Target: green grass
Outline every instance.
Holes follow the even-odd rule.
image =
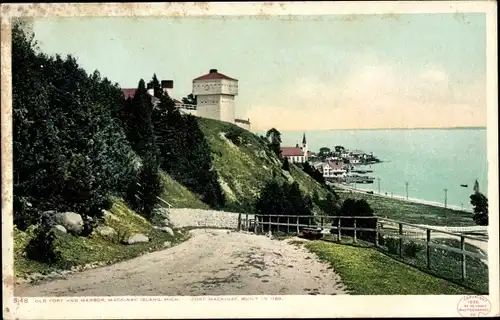
[[[477,291],[487,295],[489,290],[488,285],[488,266],[478,258],[466,256],[466,273],[467,277],[463,282],[461,278],[461,254],[437,248],[431,248],[430,262],[431,268],[427,271],[427,257],[425,247],[422,243],[422,250],[418,252],[415,257],[407,257],[403,256],[402,261],[415,266],[432,274],[460,283]],[[460,249],[460,241],[455,239],[433,239],[433,243],[454,247]],[[478,248],[472,245],[465,243],[465,250],[473,252],[481,252]],[[406,239],[403,244],[403,248],[409,243]],[[402,259],[395,255],[391,255],[396,259]]]
[[[238,212],[253,212],[254,204],[265,184],[273,178],[282,182],[286,181],[290,182],[297,181],[302,191],[310,195],[316,190],[321,198],[326,197],[326,189],[294,165],[290,165],[291,169],[289,173],[281,169],[282,165],[279,159],[269,151],[264,142],[257,136],[250,132],[232,124],[204,118],[197,118],[198,122],[211,148],[214,166],[219,176],[221,185],[226,195],[227,210]],[[237,131],[243,142],[238,147],[227,139],[221,136],[221,133],[229,132],[229,130]]]
[[[184,208],[205,209],[209,209],[209,206],[201,201],[200,198],[195,195],[186,187],[178,182],[174,180],[165,172],[161,172],[161,176],[162,182],[164,188],[164,192],[161,197],[163,199],[169,203],[175,208]]]
[[[429,205],[407,202],[403,200],[393,199],[365,193],[354,192],[350,193],[337,188],[337,193],[342,201],[347,198],[360,199],[364,199],[367,201],[378,216],[415,224],[424,224],[438,226],[471,226],[475,224],[472,218],[472,214],[468,212],[452,210]]]
[[[346,245],[320,241],[305,242],[305,247],[315,254],[322,260],[328,262],[339,275],[344,283],[352,294],[361,295],[435,295],[470,294],[475,292],[459,285],[426,273],[393,259],[373,248],[369,248],[362,246]]]
[[[94,233],[88,237],[75,236],[55,230],[57,235],[56,246],[62,255],[62,259],[53,264],[42,263],[28,259],[25,255],[25,248],[34,235],[34,228],[29,229],[24,232],[14,228],[14,268],[16,277],[23,277],[36,272],[44,275],[56,270],[66,270],[78,266],[95,263],[111,264],[120,261],[133,258],[145,253],[154,251],[164,248],[163,243],[167,241],[174,245],[184,241],[188,238],[188,233],[183,230],[174,230],[176,236],[172,237],[164,232],[154,229],[148,221],[131,210],[121,200],[116,200],[110,211],[120,220],[106,218],[103,224],[114,228],[117,232],[116,236],[105,237]],[[120,243],[121,238],[126,238],[134,233],[142,233],[150,238],[151,242],[126,245]]]

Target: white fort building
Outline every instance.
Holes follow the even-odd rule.
[[[192,82],[192,94],[196,97],[197,105],[183,103],[173,97],[173,80],[165,80],[161,81],[161,86],[163,90],[167,92],[170,98],[172,98],[176,105],[182,113],[195,115],[195,116],[217,120],[235,124],[247,130],[250,130],[250,120],[235,119],[235,98],[238,94],[238,80],[219,73],[217,69],[212,69],[206,74],[195,78]],[[133,97],[136,89],[122,89],[126,98]],[[153,97],[153,88],[148,85],[148,92],[152,97],[154,103],[158,103],[159,99]]]

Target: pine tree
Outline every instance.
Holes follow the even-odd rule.
[[[488,200],[485,195],[479,192],[476,192],[470,196],[470,201],[473,206],[473,213],[474,211],[473,218],[474,222],[478,225],[482,225],[483,226],[488,225],[489,221],[488,216]]]
[[[290,171],[290,167],[289,162],[287,157],[285,157],[283,162],[282,169],[286,171]]]
[[[153,87],[154,93],[154,97],[159,98],[163,95],[163,90],[162,90],[160,82],[157,77],[156,74],[154,74],[151,82]]]

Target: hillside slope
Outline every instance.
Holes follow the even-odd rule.
[[[254,203],[266,183],[274,178],[281,181],[297,182],[304,193],[311,196],[316,191],[320,199],[324,199],[329,191],[295,165],[290,164],[290,173],[281,169],[282,165],[280,161],[267,147],[265,143],[256,135],[233,124],[198,117],[198,123],[208,142],[212,151],[214,168],[218,172],[220,184],[224,191],[226,198],[226,207],[232,211],[243,212],[253,212]],[[230,132],[240,137],[240,142],[237,146],[225,136]],[[314,211],[321,211],[318,207]]]

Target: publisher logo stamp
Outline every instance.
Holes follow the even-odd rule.
[[[491,310],[491,303],[486,297],[478,295],[468,295],[461,298],[457,306],[457,310],[459,314],[463,317],[475,317],[484,316],[488,315]]]

